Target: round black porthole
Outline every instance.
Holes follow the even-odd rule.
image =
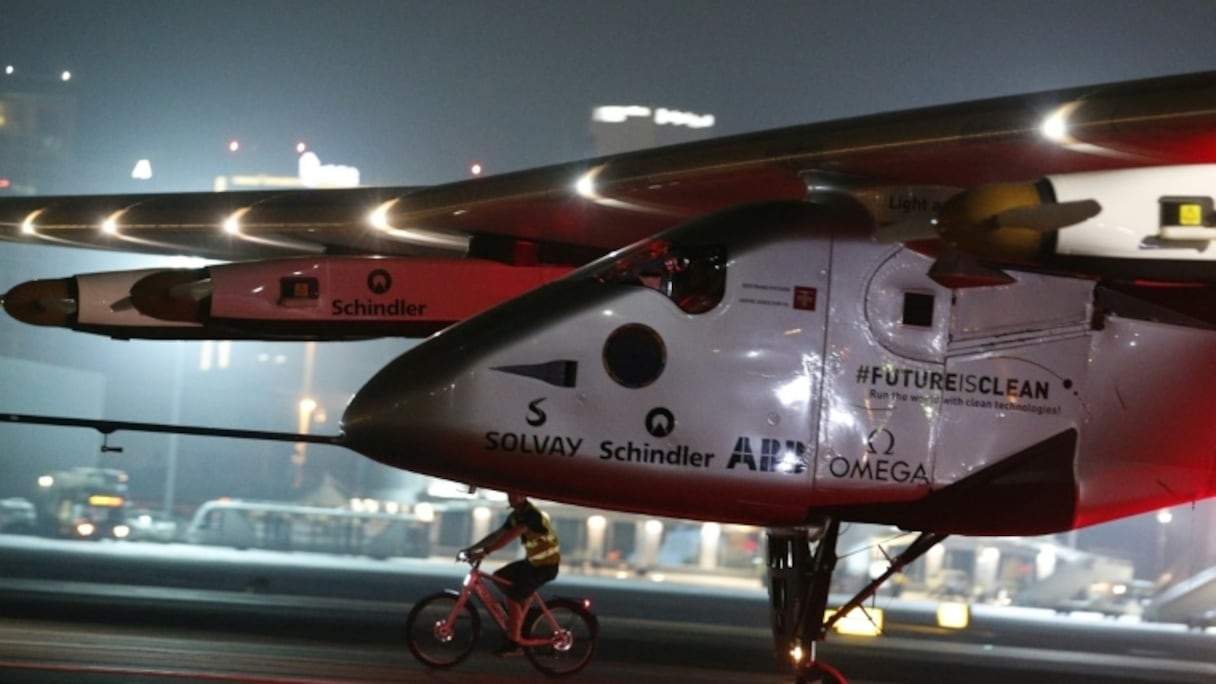
[[[639,324],[630,324],[619,327],[610,334],[603,347],[603,363],[608,374],[617,383],[628,388],[639,388],[647,386],[657,380],[664,370],[666,361],[666,351],[664,343],[658,333],[650,327]]]

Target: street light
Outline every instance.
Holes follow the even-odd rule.
[[[152,167],[149,159],[141,159],[136,162],[131,174],[132,178],[136,180],[148,180],[152,178]]]
[[[1159,524],[1158,531],[1158,581],[1164,576],[1167,570],[1166,550],[1168,537],[1168,525],[1173,521],[1173,515],[1171,509],[1165,508],[1159,510],[1156,515],[1156,519]]]

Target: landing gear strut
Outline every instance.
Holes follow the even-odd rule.
[[[923,532],[902,552],[890,560],[889,568],[849,600],[829,618],[824,618],[831,587],[831,577],[837,561],[836,547],[841,520],[833,518],[811,531],[805,528],[770,530],[768,534],[768,569],[770,580],[770,616],[778,657],[792,664],[797,684],[847,684],[840,672],[816,659],[816,648],[839,619],[872,597],[884,582],[945,538],[947,534]]]

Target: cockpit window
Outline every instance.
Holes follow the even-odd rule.
[[[664,294],[685,312],[692,314],[703,313],[712,309],[722,300],[725,291],[726,261],[726,249],[719,245],[681,245],[665,240],[653,240],[623,255],[596,277],[602,282],[645,286]]]

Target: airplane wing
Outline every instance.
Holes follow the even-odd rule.
[[[191,254],[229,260],[296,255],[473,255],[510,263],[576,264],[697,216],[744,202],[801,197],[818,184],[878,185],[911,183],[965,188],[981,183],[1037,179],[1044,174],[1216,161],[1216,71],[1011,97],[799,126],[625,154],[430,187],[101,196],[6,198],[0,201],[0,240],[168,254]]]

